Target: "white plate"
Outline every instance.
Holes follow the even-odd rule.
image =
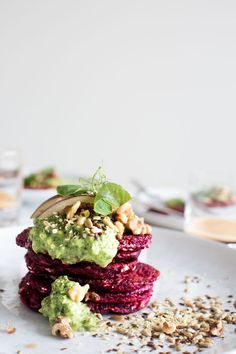
[[[151,201],[148,195],[144,192],[140,192],[134,196],[133,201],[133,205],[135,210],[138,215],[142,215],[144,217],[145,221],[152,225],[164,227],[182,231],[184,228],[184,216],[181,214],[162,215],[162,214],[148,210],[147,205],[150,205]],[[165,200],[173,198],[180,198],[186,201],[186,193],[181,190],[173,188],[162,188],[156,189],[158,188],[147,188],[147,192],[151,194],[150,195],[159,197],[161,200]],[[157,202],[156,208],[160,207]]]
[[[236,251],[217,243],[188,236],[182,233],[168,230],[153,229],[153,243],[150,249],[143,256],[148,262],[161,270],[161,276],[156,285],[153,297],[161,300],[168,296],[176,300],[183,295],[184,285],[183,280],[186,275],[201,277],[200,283],[191,285],[192,289],[188,295],[193,296],[206,294],[213,295],[219,295],[226,303],[228,295],[232,294],[236,297]],[[0,288],[6,289],[0,296],[0,322],[1,326],[0,337],[0,354],[16,353],[19,349],[23,354],[62,353],[68,354],[77,353],[90,354],[103,353],[112,346],[114,339],[110,338],[109,342],[93,337],[88,333],[83,334],[77,333],[75,338],[71,340],[64,340],[51,336],[47,320],[40,315],[29,310],[20,304],[17,294],[17,287],[21,277],[26,272],[23,260],[24,250],[15,245],[15,235],[22,229],[18,228],[10,228],[0,230],[1,247],[0,252]],[[233,331],[233,325],[227,325],[224,339],[215,339],[215,344],[213,348],[203,352],[214,353],[221,353],[236,350],[236,335]],[[3,329],[9,324],[16,327],[16,333],[7,335]],[[25,347],[30,343],[36,344],[37,348],[31,349]],[[63,352],[59,349],[66,348]],[[210,289],[206,286],[210,284]]]

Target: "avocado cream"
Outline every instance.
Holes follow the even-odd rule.
[[[58,214],[56,214],[44,219],[34,219],[34,226],[30,232],[29,238],[32,242],[32,248],[35,253],[46,253],[50,255],[52,259],[59,259],[63,262],[69,264],[74,264],[83,261],[93,262],[102,267],[106,267],[110,263],[111,263],[117,252],[119,241],[116,239],[117,233],[114,229],[106,225],[100,229],[100,234],[91,234],[90,229],[84,226],[77,225],[73,220],[68,220],[64,217]]]
[[[86,304],[85,304],[80,301],[84,296],[88,290],[89,286],[85,285],[84,287],[80,286],[78,282],[74,282],[69,280],[67,276],[61,276],[52,283],[52,289],[50,295],[43,299],[41,303],[41,307],[39,311],[43,316],[48,317],[50,323],[52,324],[56,322],[57,318],[62,317],[66,319],[73,330],[94,330],[98,324],[98,320],[97,316],[92,313]],[[83,297],[79,297],[82,292]]]

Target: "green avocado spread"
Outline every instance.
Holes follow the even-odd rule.
[[[83,261],[93,262],[102,267],[106,267],[110,263],[111,263],[116,254],[118,249],[119,241],[116,239],[117,233],[114,229],[106,225],[101,222],[99,232],[98,234],[92,234],[89,228],[83,225],[81,226],[72,220],[69,220],[65,217],[59,214],[53,214],[47,218],[41,219],[37,217],[34,221],[34,227],[31,229],[29,237],[32,243],[32,247],[35,253],[45,253],[50,255],[52,259],[60,259],[63,263],[70,264],[74,264]]]
[[[69,280],[67,276],[61,276],[52,283],[52,289],[50,295],[43,299],[41,303],[41,307],[39,311],[43,316],[48,317],[50,323],[52,324],[61,316],[67,320],[70,326],[74,330],[94,330],[97,326],[99,321],[96,315],[92,314],[88,306],[80,301],[85,294],[88,290],[89,286],[87,285],[81,287],[78,282],[74,282]],[[83,295],[80,299],[76,298],[73,301],[70,296],[70,291],[74,289],[74,288],[79,290]]]

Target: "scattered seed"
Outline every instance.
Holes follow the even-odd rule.
[[[29,349],[34,349],[38,346],[34,343],[28,343],[30,344],[26,344],[25,347]]]
[[[181,344],[177,344],[175,347],[175,348],[177,351],[181,351],[182,349],[182,345]]]
[[[125,316],[117,315],[113,315],[109,318],[112,320],[122,322],[125,320],[124,317]]]

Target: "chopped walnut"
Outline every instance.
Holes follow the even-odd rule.
[[[84,299],[85,299],[85,302],[90,301],[96,302],[100,301],[100,296],[95,292],[87,292]]]
[[[9,326],[6,328],[6,332],[9,334],[12,334],[16,332],[16,328],[11,326]]]
[[[171,323],[166,321],[163,323],[163,327],[162,329],[165,334],[173,334],[171,333],[175,332],[176,328],[176,325],[173,323]]]
[[[124,214],[128,217],[130,217],[133,213],[132,207],[130,203],[128,202],[119,207],[116,211],[118,215],[120,215]]]
[[[128,221],[127,225],[130,230],[136,235],[141,234],[143,225],[144,223],[143,218],[139,218],[139,217],[135,215]]]
[[[68,293],[69,297],[72,301],[78,302],[83,300],[89,288],[89,285],[81,286],[78,284],[76,284],[76,285],[69,289]]]
[[[150,234],[151,232],[151,228],[149,225],[144,223],[144,219],[137,216],[134,212],[130,203],[126,203],[116,210],[117,220],[117,222],[121,223],[126,228],[130,230],[134,235],[145,234]],[[123,234],[124,230],[122,233]],[[120,232],[119,235],[121,234]]]
[[[128,222],[129,219],[128,219],[127,215],[123,214],[119,214],[121,215],[118,215],[118,221],[122,222],[124,225]]]
[[[223,334],[224,330],[224,326],[222,321],[221,320],[217,322],[216,325],[211,328],[210,333],[214,336],[221,336]]]
[[[150,234],[151,232],[151,226],[147,224],[144,224],[142,230],[142,234]]]
[[[64,338],[70,338],[70,339],[74,337],[74,333],[72,329],[69,324],[69,323],[64,317],[60,316],[56,319],[56,323],[52,326],[52,335],[56,336],[60,336]]]

